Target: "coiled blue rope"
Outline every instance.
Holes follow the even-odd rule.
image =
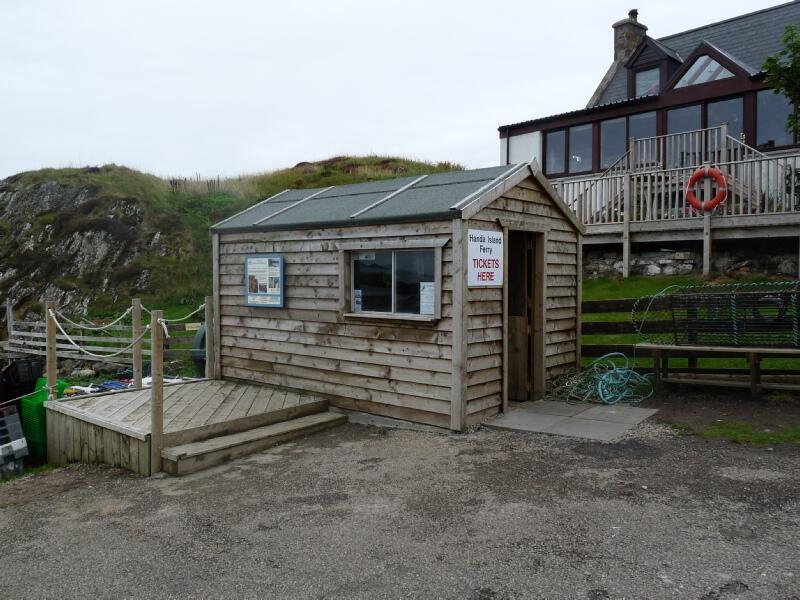
[[[554,382],[551,389],[550,398],[572,403],[589,402],[600,402],[610,405],[621,403],[639,403],[653,395],[651,375],[643,375],[635,371],[630,365],[628,357],[621,353],[613,352],[598,358],[579,373],[566,376]]]

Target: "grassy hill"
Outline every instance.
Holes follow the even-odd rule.
[[[452,163],[435,164],[390,157],[362,157],[337,157],[273,172],[217,180],[165,179],[116,165],[65,169],[50,169],[21,173],[0,181],[0,298],[11,297],[21,314],[27,309],[38,311],[41,296],[54,297],[74,311],[101,315],[127,305],[130,298],[139,295],[149,306],[174,307],[197,304],[211,289],[211,268],[210,225],[284,189],[320,187],[461,169]]]

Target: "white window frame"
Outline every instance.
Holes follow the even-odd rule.
[[[442,260],[443,248],[451,239],[432,238],[401,241],[342,242],[336,245],[339,252],[339,301],[340,313],[344,318],[362,319],[395,320],[431,322],[441,319],[442,289]],[[396,284],[395,269],[396,252],[406,250],[431,250],[434,256],[434,315],[429,315],[394,312]],[[354,286],[353,275],[354,252],[371,251],[392,251],[392,312],[365,311],[355,312],[352,308],[352,302]]]

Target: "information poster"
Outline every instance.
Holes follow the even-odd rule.
[[[245,280],[245,292],[246,304],[250,306],[279,307],[284,307],[284,260],[282,255],[274,254],[267,255],[255,255],[246,257]]]
[[[502,287],[504,270],[503,259],[504,252],[503,247],[504,241],[502,232],[469,229],[468,234],[468,287]]]
[[[420,314],[425,315],[434,315],[435,309],[435,282],[420,282]]]

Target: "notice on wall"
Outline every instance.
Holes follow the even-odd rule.
[[[362,312],[362,289],[353,289],[353,310],[356,312]]]
[[[435,311],[435,282],[420,282],[420,314],[425,315],[434,315]]]
[[[246,257],[245,272],[245,292],[246,304],[252,306],[283,307],[284,301],[284,280],[283,257],[279,255],[255,255]]]
[[[468,234],[468,287],[502,287],[504,267],[503,262],[503,232],[469,229]]]

